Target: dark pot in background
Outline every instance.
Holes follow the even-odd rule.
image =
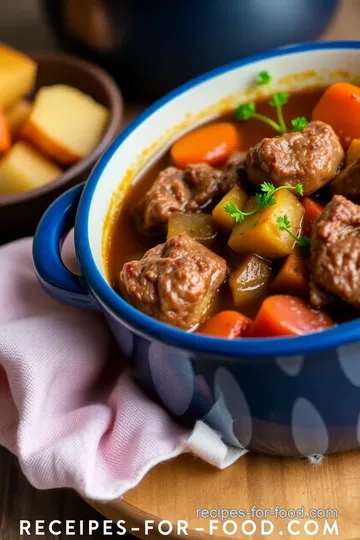
[[[68,49],[101,64],[115,76],[127,96],[133,98],[153,98],[163,94],[176,86],[200,73],[240,57],[284,45],[318,38],[328,25],[338,4],[337,0],[153,0],[42,0],[50,22],[60,42]]]

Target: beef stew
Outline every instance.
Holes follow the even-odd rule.
[[[194,130],[178,140],[127,192],[112,227],[106,247],[105,260],[109,280],[114,289],[136,308],[156,319],[184,330],[231,339],[258,337],[296,336],[324,330],[355,316],[359,307],[360,249],[359,208],[356,203],[357,174],[358,155],[352,125],[351,142],[344,131],[319,117],[319,111],[326,111],[327,88],[311,88],[289,94],[281,92],[255,103],[243,104],[234,112]],[[271,76],[261,72],[257,84],[271,84]]]

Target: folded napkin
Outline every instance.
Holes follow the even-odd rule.
[[[114,345],[104,321],[100,315],[63,305],[51,299],[39,286],[33,269],[31,252],[32,242],[30,238],[0,247],[0,444],[6,447],[18,457],[22,470],[32,484],[39,489],[70,487],[92,499],[109,500],[122,496],[127,490],[135,486],[152,467],[183,452],[191,452],[219,468],[225,468],[247,451],[226,446],[218,435],[200,420],[192,431],[180,426],[159,406],[151,401],[134,382],[122,363],[120,354]],[[66,243],[64,257],[68,266],[74,267],[72,240]]]

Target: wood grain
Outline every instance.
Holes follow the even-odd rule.
[[[273,509],[278,505],[283,509],[297,509],[304,506],[305,512],[311,509],[337,509],[339,513],[338,522],[339,537],[343,540],[358,540],[360,536],[360,451],[329,456],[319,465],[310,464],[307,460],[250,455],[245,456],[228,469],[220,471],[189,455],[183,456],[153,469],[143,480],[138,487],[126,494],[123,501],[114,501],[105,505],[93,502],[94,507],[110,519],[124,519],[133,527],[139,527],[138,537],[144,538],[144,519],[154,519],[156,523],[164,519],[174,523],[181,519],[189,521],[189,536],[194,539],[208,537],[205,533],[199,533],[195,529],[201,527],[207,532],[209,520],[196,518],[196,509],[210,508],[243,509],[249,512],[252,507]],[[282,530],[284,539],[292,538],[286,531],[287,519],[268,518],[274,523],[276,531]],[[302,540],[309,537],[301,528],[300,522],[298,539]],[[215,537],[224,538],[225,534],[221,530],[213,533]],[[240,532],[232,538],[244,539],[249,537]],[[324,526],[324,520],[319,519],[320,532]],[[329,524],[333,524],[333,518],[329,517]],[[160,534],[152,538],[164,538]]]
[[[80,537],[86,540],[95,539],[104,537],[100,531],[103,518],[99,514],[82,500],[75,492],[68,490],[37,491],[27,481],[19,467],[17,460],[8,452],[0,447],[0,540],[14,540],[20,538],[19,531],[20,520],[29,520],[33,523],[37,520],[44,520],[48,523],[53,520],[83,520],[87,522],[91,519],[99,522],[99,530],[94,532],[93,536],[85,535]],[[45,540],[55,539],[51,534],[46,534],[41,537]],[[56,537],[62,540],[67,537],[63,534]]]

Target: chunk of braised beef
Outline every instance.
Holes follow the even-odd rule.
[[[222,171],[207,164],[194,164],[187,167],[184,172],[184,182],[190,188],[191,194],[190,198],[186,204],[185,209],[188,212],[195,212],[207,205],[223,191],[222,185],[223,179],[223,175]]]
[[[143,225],[145,229],[164,228],[171,213],[176,212],[196,212],[205,207],[221,195],[230,190],[241,177],[245,170],[244,161],[244,153],[234,152],[223,169],[217,169],[205,163],[190,165],[183,171],[173,167],[169,167],[161,171],[140,205],[143,216]]]
[[[353,202],[360,203],[360,158],[358,158],[342,171],[338,175],[332,183],[331,185],[331,189],[334,194],[338,194],[342,195]]]
[[[332,305],[335,299],[335,298],[320,288],[311,280],[309,286],[309,291],[310,301],[313,307],[317,308],[321,308]]]
[[[246,157],[249,180],[254,184],[259,185],[266,180],[272,183],[277,187],[282,186],[294,186],[301,182],[305,196],[315,192],[334,178],[341,167],[344,157],[344,152],[339,139],[331,126],[319,121],[310,122],[302,131],[288,133],[271,138],[266,138],[250,149]]]
[[[332,200],[326,207],[313,226],[311,253],[311,278],[313,284],[311,288],[311,303],[316,307],[329,304],[332,297],[340,299],[360,309],[360,207],[341,195],[335,195]]]
[[[167,222],[169,215],[173,212],[183,211],[190,200],[191,196],[191,191],[189,187],[184,181],[184,173],[175,167],[169,167],[160,172],[154,183],[146,194],[144,200],[141,205],[144,210],[144,227],[148,229],[161,226]]]
[[[139,260],[126,263],[119,275],[119,287],[124,297],[135,307],[148,315],[168,324],[187,330],[197,325],[202,321],[220,286],[226,277],[227,269],[226,261],[184,233],[182,233],[151,249]]]
[[[237,184],[242,184],[247,181],[247,169],[245,161],[246,156],[246,152],[236,151],[231,154],[224,167],[223,174],[222,189],[223,193],[227,193],[231,189]]]

